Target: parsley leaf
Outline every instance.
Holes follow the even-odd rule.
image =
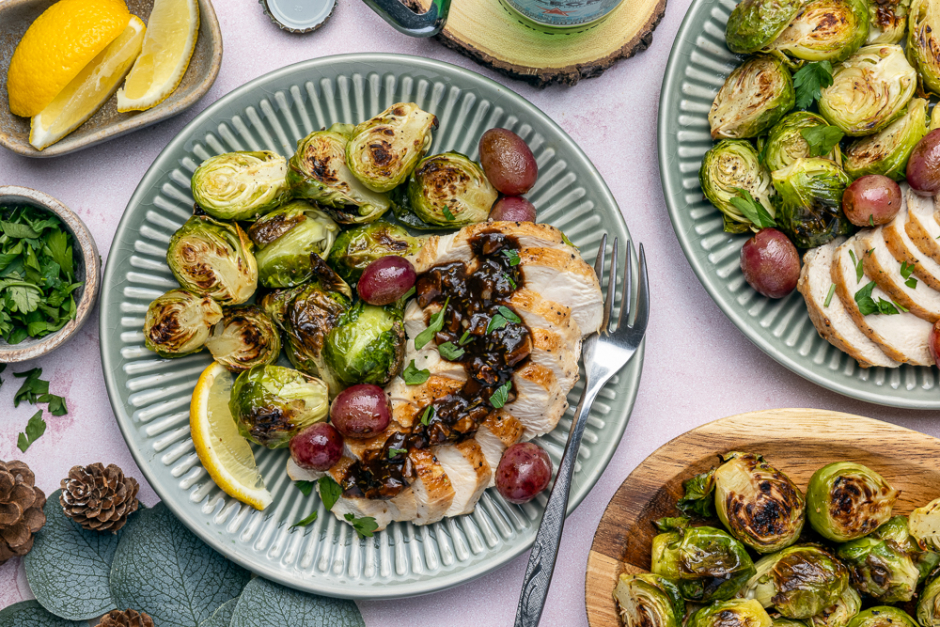
[[[25,378],[20,388],[16,393],[14,397],[14,406],[18,407],[21,402],[26,401],[32,404],[36,404],[40,396],[49,394],[49,382],[39,379],[42,372],[42,368],[35,368],[30,370],[13,374],[18,378]]]
[[[373,517],[357,517],[351,513],[345,513],[344,518],[351,523],[353,527],[360,539],[369,537],[373,537],[374,532],[378,527],[377,523]]]
[[[517,251],[513,249],[504,249],[502,252],[504,256],[508,259],[510,266],[518,266],[521,260]]]
[[[445,301],[445,303],[441,310],[431,316],[430,322],[427,328],[417,335],[414,342],[417,350],[421,349],[430,342],[439,331],[443,328],[444,320],[443,318],[449,303],[449,296]]]
[[[769,214],[764,206],[753,198],[749,191],[739,188],[735,188],[738,195],[729,198],[730,201],[741,213],[750,222],[759,229],[777,226],[776,222]]]
[[[874,227],[873,214],[870,214],[869,218],[869,222],[870,226]]]
[[[793,81],[795,92],[795,103],[797,108],[806,109],[819,99],[821,90],[833,84],[832,65],[829,60],[807,63],[793,75]]]
[[[900,272],[905,281],[905,286],[915,290],[918,282],[912,275],[915,265],[913,264],[909,264],[904,260],[901,265]]]
[[[486,328],[485,333],[488,334],[493,331],[500,329],[506,326],[508,322],[505,317],[500,314],[496,314],[492,316]]]
[[[503,407],[507,401],[509,392],[512,387],[512,382],[510,379],[492,393],[489,400],[492,407],[498,409]]]
[[[402,377],[407,385],[420,385],[426,382],[430,378],[430,373],[428,369],[417,369],[414,358],[412,359],[407,367],[402,371]]]
[[[832,126],[818,126],[799,129],[800,133],[809,146],[810,151],[809,157],[821,157],[829,154],[832,150],[843,138],[844,134],[839,128]]]
[[[475,338],[471,337],[469,331],[465,331],[457,343],[461,346],[463,346],[475,340]]]
[[[320,496],[326,510],[331,510],[342,494],[342,489],[340,485],[329,476],[325,476],[318,479],[318,483]]]
[[[517,285],[513,278],[508,274],[507,273],[503,273],[503,275],[512,288],[513,290],[517,289]]]
[[[447,206],[443,206],[443,213],[447,221],[453,221],[456,219],[454,215]]]
[[[441,356],[450,361],[455,361],[462,357],[465,353],[464,349],[458,347],[450,342],[446,342],[438,346],[438,350]]]
[[[315,482],[311,481],[299,480],[301,481],[295,481],[294,484],[301,492],[305,496],[310,496],[314,488]]]
[[[871,315],[875,314],[888,315],[897,315],[900,313],[899,308],[903,311],[907,311],[904,307],[896,303],[893,303],[880,298],[876,301],[872,298],[872,293],[875,286],[875,282],[870,282],[857,292],[854,297],[860,311],[864,315]]]
[[[826,298],[824,302],[824,307],[828,307],[830,304],[836,289],[836,285],[833,283],[831,285]]]
[[[521,323],[521,320],[517,314],[506,306],[500,305],[497,309],[508,321],[517,324]]]
[[[22,452],[26,452],[30,445],[40,438],[46,430],[46,424],[42,417],[42,411],[40,410],[30,418],[24,432],[18,435],[18,439],[17,446]]]
[[[405,301],[411,297],[416,293],[416,289],[413,285],[400,299],[401,301]]]
[[[863,264],[862,260],[858,260],[852,250],[849,250],[849,255],[855,268],[856,272],[857,283],[860,283],[862,278],[864,275]]]
[[[390,459],[402,454],[407,454],[407,449],[395,448],[389,448],[389,459]]]
[[[319,512],[315,511],[308,516],[300,520],[293,524],[290,528],[292,529],[296,527],[305,527],[317,520]]]
[[[434,415],[434,409],[433,405],[428,405],[424,411],[421,417],[420,421],[423,425],[427,426]]]

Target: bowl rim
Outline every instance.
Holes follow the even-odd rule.
[[[100,291],[101,279],[101,260],[96,243],[89,229],[77,214],[56,198],[48,194],[28,187],[12,185],[2,185],[0,189],[0,206],[7,204],[15,199],[52,213],[61,219],[71,233],[80,251],[85,273],[84,284],[81,289],[81,297],[76,305],[76,317],[59,330],[28,345],[16,344],[17,345],[0,344],[0,363],[17,363],[47,355],[68,341],[88,321]]]

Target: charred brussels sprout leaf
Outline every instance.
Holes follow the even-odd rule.
[[[803,6],[792,22],[774,41],[768,48],[783,52],[793,57],[810,61],[829,60],[835,62],[845,59],[855,52],[867,39],[869,31],[869,15],[868,2],[864,0],[812,0]]]
[[[917,603],[917,607],[916,611],[918,622],[922,627],[936,627],[940,626],[940,574],[929,580],[921,592]]]
[[[856,615],[849,624],[849,627],[917,627],[917,623],[905,612],[898,608],[890,606],[876,606],[865,610]]]
[[[184,289],[174,289],[162,295],[150,303],[145,317],[144,332],[145,345],[150,350],[165,358],[180,357],[197,352],[202,349],[210,335],[211,329],[223,316],[222,309],[214,300],[207,296],[201,296]]]
[[[837,237],[850,233],[854,229],[842,210],[842,195],[850,180],[838,165],[826,158],[798,159],[784,169],[773,172],[771,176],[776,191],[777,221],[780,227],[791,239],[798,248],[812,248],[826,243]]]
[[[838,602],[849,583],[849,573],[845,566],[824,548],[814,545],[797,545],[760,559],[756,565],[756,572],[746,584],[743,595],[757,601],[764,607],[773,607],[783,616],[794,619],[806,619],[814,616]]]
[[[833,161],[837,164],[842,165],[842,156],[837,139],[842,137],[842,133],[836,128],[829,125],[821,116],[806,111],[798,111],[789,114],[771,129],[766,139],[766,145],[762,153],[763,157],[763,163],[768,170],[773,171],[782,169],[788,166],[798,159],[802,158],[822,156]],[[836,140],[827,154],[820,154],[818,150],[813,150],[818,144],[810,145],[804,132],[807,129],[830,129],[838,134]]]
[[[340,315],[327,337],[323,352],[328,366],[337,380],[346,386],[361,383],[384,385],[391,381],[402,370],[405,347],[405,338],[401,308],[392,305],[383,307],[368,305],[361,301]]]
[[[906,31],[909,0],[897,0],[899,1],[873,2],[869,2],[870,29],[865,45],[882,44],[897,44],[903,39]]]
[[[914,148],[927,132],[927,100],[914,97],[903,115],[881,131],[873,135],[857,139],[848,146],[845,152],[845,171],[853,179],[869,174],[878,174],[887,176],[897,181],[901,181],[905,179],[907,162]]]
[[[388,192],[403,183],[430,146],[432,139],[431,131],[438,127],[437,117],[422,110],[415,103],[396,103],[374,118],[358,124],[352,132],[346,148],[346,161],[353,174],[368,188],[377,192]]]
[[[799,0],[744,0],[735,6],[728,20],[726,28],[726,42],[730,50],[738,54],[750,54],[758,51],[769,45],[783,32],[798,13],[803,3]]]
[[[329,407],[327,386],[321,381],[292,369],[271,365],[253,367],[239,375],[233,386],[229,406],[241,434],[250,441],[273,449],[286,447],[293,436],[305,427],[326,420]]]
[[[922,550],[940,551],[940,499],[935,499],[925,506],[916,509],[909,515],[909,530]]]
[[[724,220],[724,230],[733,233],[742,233],[751,228],[756,229],[753,224],[734,203],[732,199],[741,197],[741,190],[745,190],[759,203],[765,208],[771,217],[775,216],[774,206],[770,199],[774,192],[770,175],[764,167],[760,164],[758,154],[750,142],[738,140],[723,140],[712,147],[704,156],[699,174],[702,191],[711,203],[722,212]]]
[[[256,260],[252,252],[252,243],[237,223],[223,223],[206,216],[193,216],[170,238],[167,254],[167,262],[174,276],[181,286],[198,294],[208,296],[223,304],[234,305],[246,302],[254,293],[257,287],[258,275]]]
[[[667,578],[650,573],[643,573],[634,575],[621,574],[614,592],[614,598],[625,627],[682,627],[685,613],[685,604],[675,583]]]
[[[840,545],[838,555],[850,569],[854,586],[860,592],[886,603],[908,602],[913,598],[920,575],[915,559],[916,555],[913,550],[915,546],[908,533],[906,517],[897,515],[885,523],[870,535]]]
[[[834,542],[846,542],[869,534],[890,519],[893,506],[899,495],[879,474],[860,464],[849,462],[837,462],[825,466],[814,473],[807,488],[807,515],[811,525],[820,535]]]
[[[193,174],[191,181],[192,193],[197,204],[209,215],[222,220],[254,220],[276,207],[288,197],[289,193],[286,182],[287,162],[285,158],[270,151],[234,152],[222,154],[203,161]]]
[[[689,516],[696,516],[702,518],[708,518],[716,515],[714,504],[714,469],[707,472],[699,474],[683,483],[684,495],[677,503],[677,509]]]
[[[378,193],[366,187],[353,175],[346,162],[346,148],[353,129],[352,125],[336,124],[328,129],[314,132],[298,142],[298,147],[288,164],[287,182],[294,196],[314,201],[325,207],[336,221],[342,224],[355,224],[372,222],[380,217],[392,206],[387,194]]]
[[[928,91],[940,95],[940,42],[940,6],[935,2],[924,0],[913,0],[910,5],[909,20],[909,28],[907,40],[907,55],[919,74],[924,87]]]
[[[712,139],[744,139],[758,136],[778,122],[794,105],[795,97],[792,79],[789,71],[779,58],[768,55],[756,55],[734,70],[728,77],[716,96],[708,115]]]
[[[498,194],[485,175],[481,167],[464,155],[454,152],[450,152],[428,157],[420,161],[408,180],[406,208],[411,211],[426,225],[438,228],[460,228],[468,225],[486,221]]]
[[[806,621],[811,627],[846,627],[851,620],[860,611],[862,603],[861,598],[858,593],[849,585],[843,592],[838,601],[833,605],[826,608]]]
[[[908,62],[901,47],[896,45],[875,45],[864,47],[834,69],[832,85],[822,90],[819,102],[819,111],[824,118],[850,136],[860,136],[874,134],[887,126],[901,115],[914,93],[916,86],[916,72]]]
[[[352,228],[343,232],[336,238],[327,261],[340,277],[351,284],[357,282],[366,268],[373,262],[382,257],[393,255],[398,256],[406,256],[416,253],[423,244],[423,238],[410,236],[404,228],[384,221],[380,221],[370,224]]]
[[[279,356],[281,344],[279,331],[270,317],[257,306],[247,305],[227,309],[221,322],[216,325],[211,336],[206,342],[206,346],[214,359],[220,363],[231,372],[239,373],[256,366],[269,364],[275,362]]]
[[[313,265],[311,254],[326,258],[339,231],[339,226],[323,211],[304,200],[295,200],[276,209],[257,221],[249,230],[249,236],[258,248],[255,256],[257,261],[260,281],[265,287],[280,288],[296,286],[310,279],[313,275]]]
[[[710,606],[699,609],[689,618],[688,627],[770,627],[774,622],[760,604],[753,600],[739,599],[734,599],[715,603]]]

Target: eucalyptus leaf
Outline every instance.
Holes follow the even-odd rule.
[[[110,581],[112,597],[119,608],[141,608],[153,617],[155,624],[161,627],[197,627],[225,602],[238,596],[250,577],[248,571],[228,561],[205,544],[175,518],[163,502],[153,508],[138,514],[140,520],[122,536],[113,561]]]
[[[228,601],[215,610],[207,620],[201,623],[199,627],[229,627],[239,598],[235,598]]]
[[[257,576],[245,588],[237,603],[230,627],[283,627],[287,625],[291,627],[365,627],[364,621],[356,605],[352,601],[330,598],[304,593],[275,584]]]
[[[38,601],[32,600],[14,604],[0,610],[0,627],[87,627],[87,622],[76,622],[60,618],[52,614],[41,606]]]

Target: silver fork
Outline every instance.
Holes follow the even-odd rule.
[[[537,627],[548,592],[564,526],[570,487],[581,441],[592,405],[600,391],[611,377],[623,368],[636,352],[644,336],[649,316],[649,287],[645,254],[642,243],[639,247],[638,287],[634,290],[632,271],[633,242],[628,242],[620,314],[615,326],[610,319],[615,298],[618,268],[618,238],[614,239],[603,319],[599,332],[584,340],[582,352],[585,370],[584,390],[575,412],[571,430],[554,484],[528,562],[515,621],[515,627]],[[602,238],[594,268],[598,278],[602,278],[607,238],[606,233]]]

